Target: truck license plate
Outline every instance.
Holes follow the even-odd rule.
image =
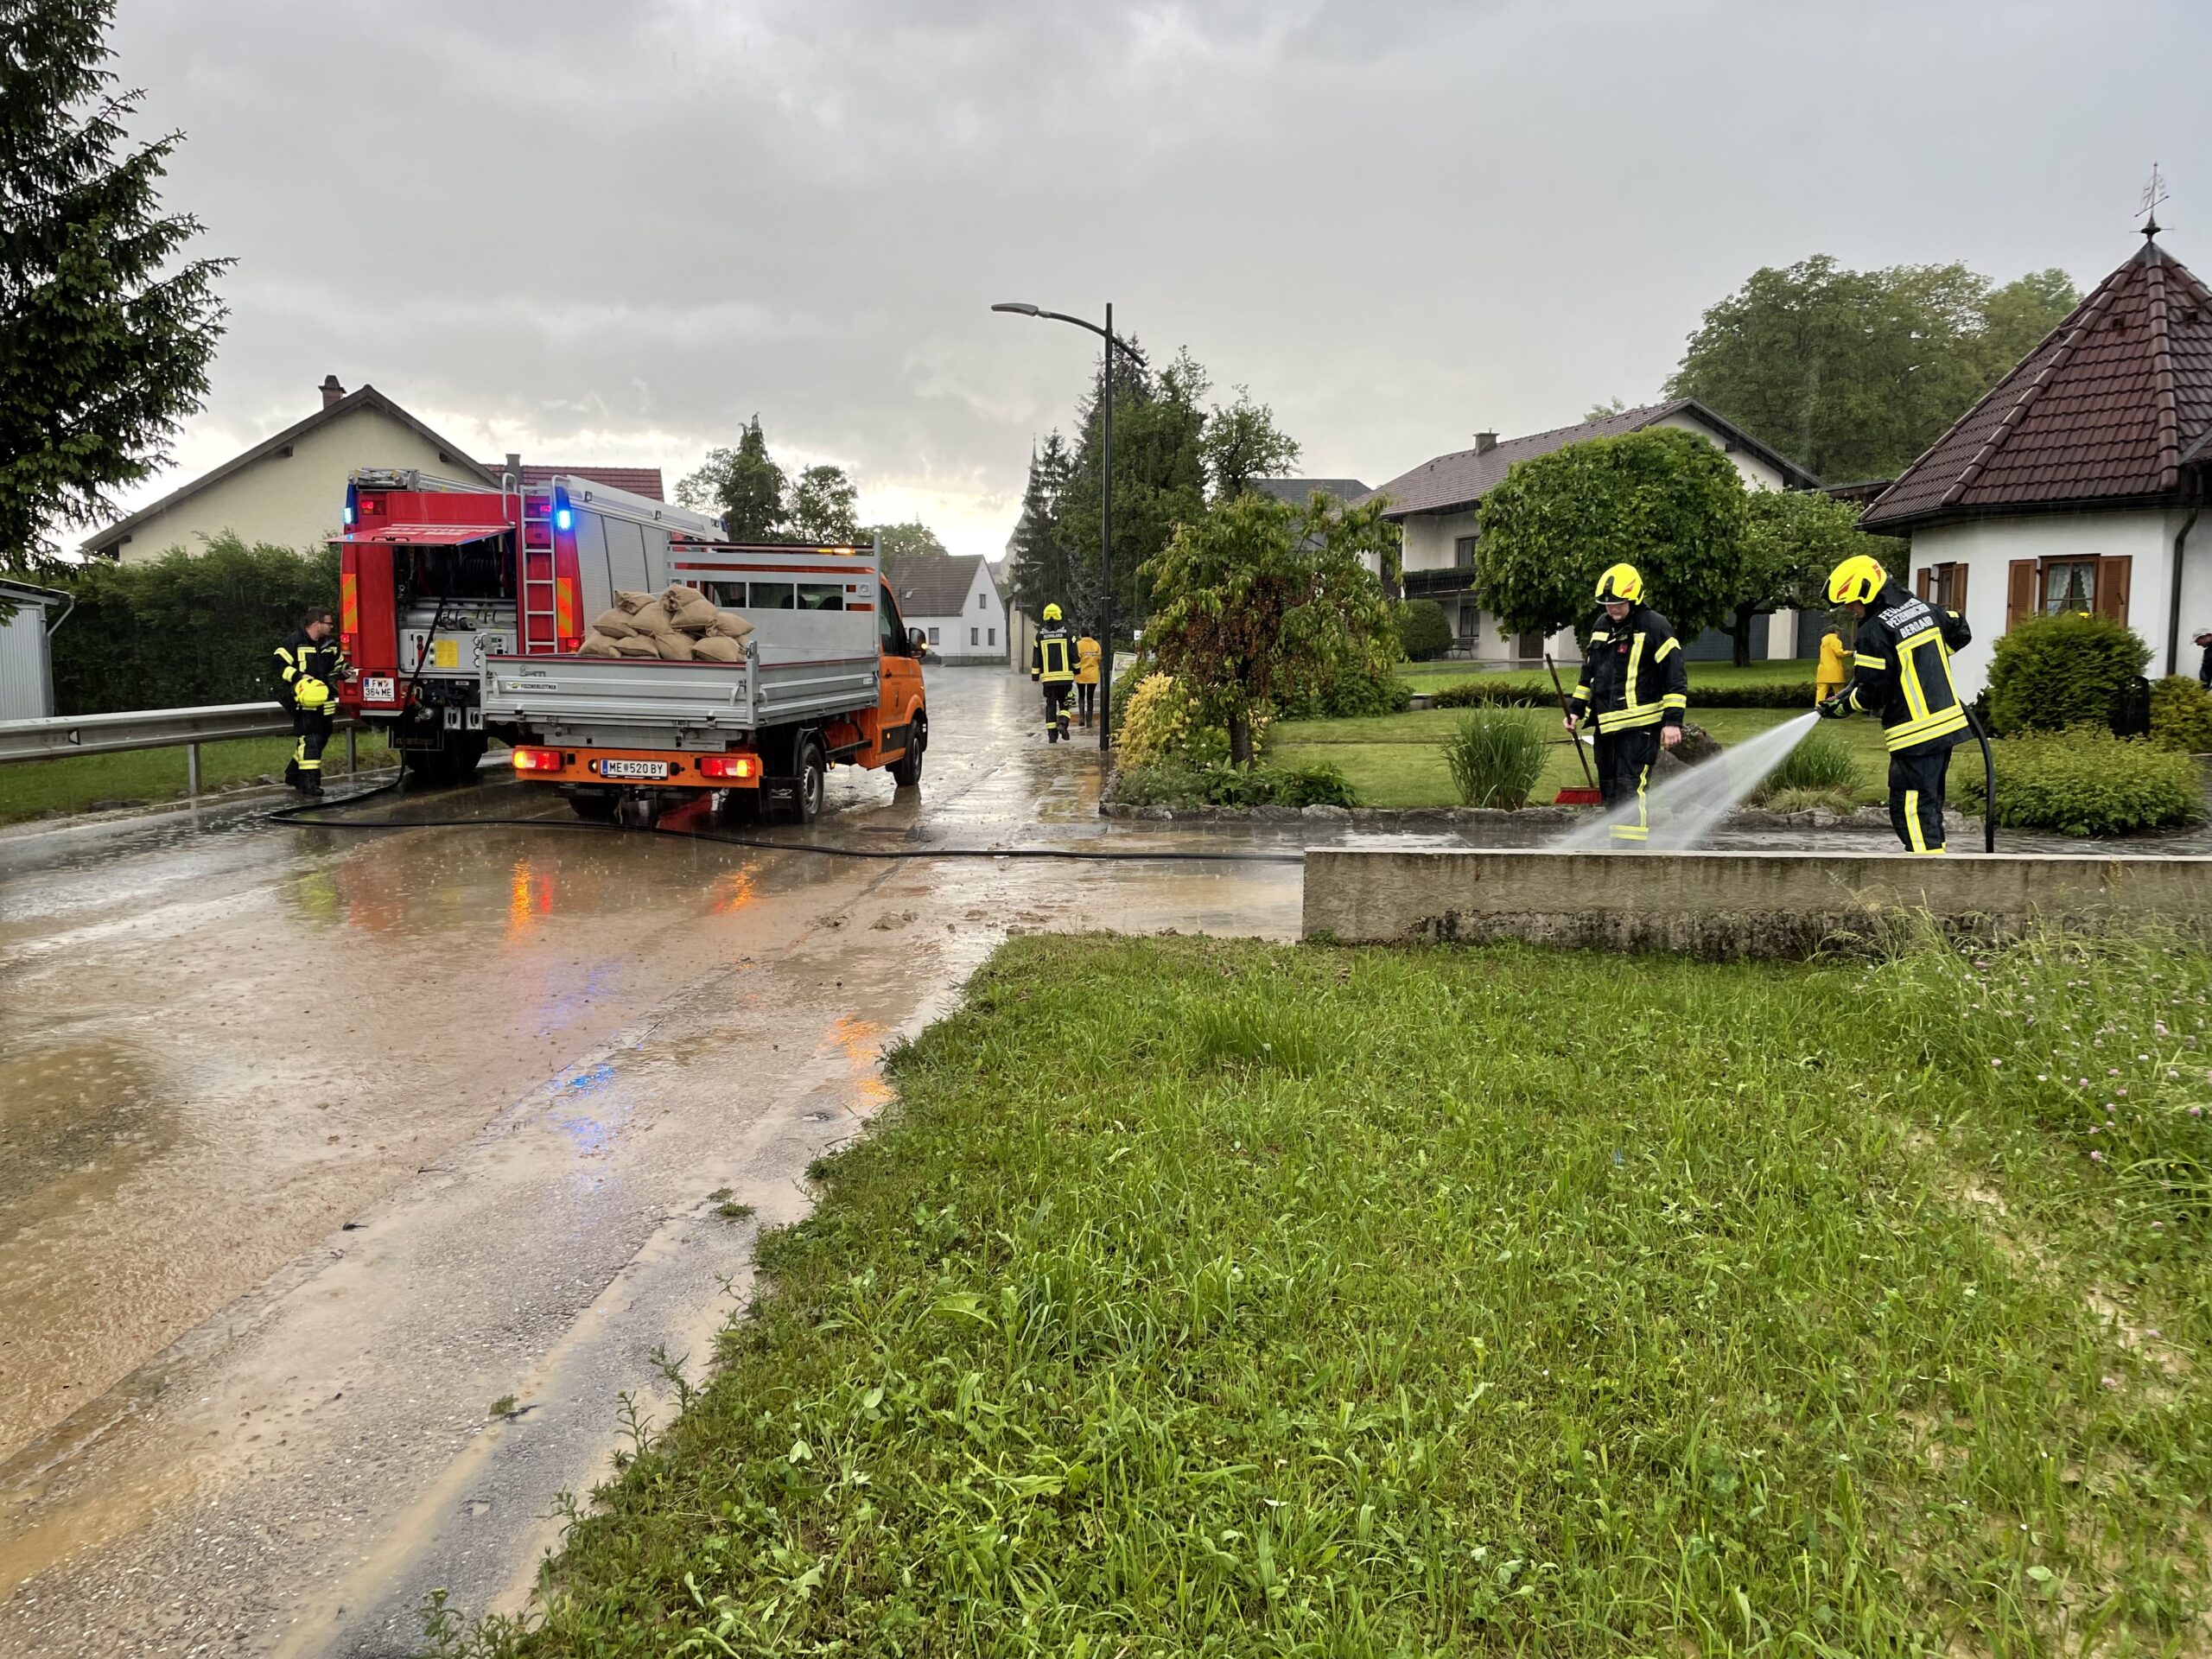
[[[388,703],[397,701],[396,679],[392,677],[372,676],[364,677],[361,683],[363,702]]]
[[[668,762],[618,759],[607,759],[601,761],[601,772],[603,777],[613,779],[664,779],[671,774]]]

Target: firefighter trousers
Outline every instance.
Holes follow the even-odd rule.
[[[1661,748],[1660,731],[1656,725],[1611,734],[1600,732],[1594,739],[1596,769],[1603,803],[1609,814],[1618,808],[1632,808],[1632,813],[1614,824],[1610,833],[1616,842],[1636,843],[1649,840],[1647,795],[1649,775]]]
[[[295,753],[288,771],[288,780],[296,787],[320,791],[322,753],[334,727],[334,718],[326,710],[296,709],[292,713],[296,741]]]
[[[1915,855],[1939,855],[1946,852],[1943,819],[1948,770],[1952,751],[1944,747],[1921,753],[1895,753],[1891,756],[1889,776],[1889,810],[1893,828],[1904,845]]]
[[[1070,730],[1069,696],[1071,689],[1071,681],[1043,681],[1042,687],[1048,737],[1056,741],[1068,736]]]

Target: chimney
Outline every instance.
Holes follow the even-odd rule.
[[[516,452],[507,452],[505,460],[505,473],[514,480],[516,485],[518,488],[524,481],[521,454]]]
[[[327,374],[319,388],[321,395],[321,407],[327,410],[339,402],[347,394],[334,374]]]
[[[1494,431],[1481,431],[1475,434],[1475,453],[1478,455],[1486,454],[1497,447],[1498,434]]]

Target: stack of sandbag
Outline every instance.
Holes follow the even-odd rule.
[[[753,630],[753,624],[736,613],[720,610],[702,591],[675,582],[660,594],[626,591],[615,593],[613,605],[594,620],[577,654],[588,656],[647,658],[672,661],[708,660],[733,663],[743,658],[742,641]]]

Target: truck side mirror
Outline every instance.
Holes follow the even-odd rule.
[[[908,629],[907,639],[909,646],[913,654],[918,657],[926,655],[927,648],[925,632],[917,626]]]

